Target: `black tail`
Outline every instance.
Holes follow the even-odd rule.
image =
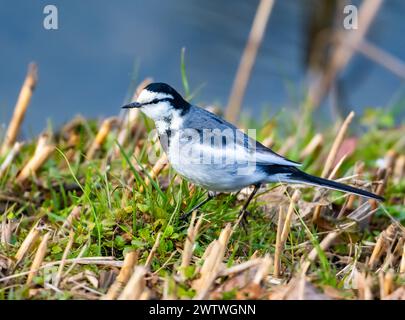
[[[306,173],[301,171],[297,167],[276,166],[268,166],[266,171],[270,174],[283,174],[282,177],[281,182],[301,183],[323,187],[336,190],[355,194],[380,201],[386,201],[383,197],[367,191],[347,185],[330,180],[310,175]],[[274,167],[278,167],[278,171],[276,168]]]

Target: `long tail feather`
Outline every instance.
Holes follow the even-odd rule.
[[[294,172],[287,178],[298,182],[327,188],[359,195],[368,198],[375,199],[379,201],[383,201],[386,200],[382,197],[373,193],[357,188],[330,180],[310,175],[304,172],[298,170],[294,170]]]
[[[295,183],[300,183],[322,187],[326,188],[350,193],[362,196],[368,198],[375,199],[379,201],[385,201],[384,198],[371,192],[370,192],[357,188],[330,180],[310,175],[302,171],[295,167],[283,166],[271,165],[273,166],[267,166],[263,168],[269,175],[270,177],[276,175],[274,176],[280,177],[280,182]]]

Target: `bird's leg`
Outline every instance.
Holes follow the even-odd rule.
[[[208,191],[207,198],[202,201],[196,205],[190,210],[188,212],[184,213],[180,216],[180,220],[184,220],[194,211],[198,209],[211,200],[216,196],[216,193],[211,191]]]
[[[247,208],[249,204],[252,200],[255,195],[259,189],[260,188],[260,184],[256,184],[255,186],[254,184],[254,188],[252,192],[249,196],[247,200],[239,213],[239,221],[246,233],[247,218],[246,213],[248,213]]]

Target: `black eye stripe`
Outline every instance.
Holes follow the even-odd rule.
[[[165,98],[161,99],[155,99],[150,102],[144,104],[156,104],[162,102],[170,101],[173,99],[171,98]]]

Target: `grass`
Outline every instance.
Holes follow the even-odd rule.
[[[364,134],[356,140],[345,138],[339,146],[333,165],[346,153],[347,157],[337,171],[336,178],[349,177],[347,181],[375,190],[386,180],[380,191],[387,199],[368,217],[375,204],[354,198],[353,205],[348,205],[349,196],[336,192],[319,192],[315,189],[277,185],[263,187],[249,207],[247,233],[237,224],[238,212],[247,196],[245,191],[215,198],[186,221],[180,219],[181,214],[189,210],[206,196],[206,192],[182,179],[167,165],[163,164],[156,175],[148,157],[152,145],[144,140],[152,124],[143,117],[138,118],[136,125],[130,128],[128,138],[121,146],[117,141],[118,134],[128,123],[116,120],[102,139],[94,146],[100,127],[97,121],[76,118],[55,133],[48,132],[44,140],[47,146],[55,147],[28,178],[17,182],[19,173],[38,148],[38,140],[25,143],[0,177],[1,244],[0,249],[0,299],[133,299],[148,298],[283,299],[296,298],[371,299],[404,297],[405,272],[404,235],[405,208],[404,204],[405,184],[404,168],[399,166],[405,154],[404,126],[394,126],[388,113],[381,117],[381,111],[368,110],[367,117],[360,120]],[[309,114],[303,123],[291,117],[291,112],[280,112],[274,119],[260,126],[257,137],[262,141],[272,137],[274,150],[282,150],[284,155],[296,160],[317,132]],[[324,140],[303,160],[305,171],[320,175],[339,128],[338,124],[321,133]],[[290,209],[291,222],[285,239],[279,239],[281,247],[280,261],[274,261],[278,228]],[[352,176],[357,162],[364,163],[363,174]],[[314,221],[313,214],[319,205],[321,216]],[[96,148],[92,159],[85,156],[90,148]],[[279,262],[279,275],[274,275],[274,267]],[[288,139],[294,141],[288,149],[284,146]],[[297,199],[292,195],[297,188],[301,191]],[[0,165],[8,157],[6,152],[0,159]],[[378,159],[386,159],[381,166],[377,166]],[[183,83],[189,88],[183,71]]]

